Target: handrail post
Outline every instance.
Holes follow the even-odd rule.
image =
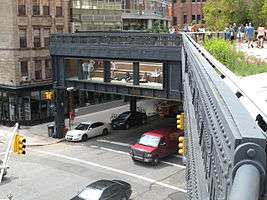
[[[239,167],[236,172],[230,194],[229,200],[236,200],[240,199],[245,200],[258,200],[260,192],[260,185],[261,179],[259,170],[254,165],[250,164],[244,164]]]

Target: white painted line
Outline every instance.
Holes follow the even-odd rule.
[[[109,149],[110,148],[101,147],[93,145],[92,145],[89,147],[101,149],[103,150],[112,152],[126,155],[129,155],[129,153],[117,150]]]
[[[89,147],[96,148],[112,152],[121,154],[128,155],[129,157],[129,153],[122,151],[118,150],[114,150],[109,148],[102,147],[94,145],[92,145]],[[160,161],[160,162],[170,165],[178,167],[183,169],[187,168],[183,165],[181,165],[170,162],[162,161]]]
[[[117,142],[106,140],[99,139],[101,140],[97,140],[97,142],[101,142],[106,143],[114,144],[122,146],[130,147],[132,145],[125,143]]]
[[[178,167],[184,169],[187,167],[182,165],[181,165],[169,162],[164,161],[160,161],[160,162],[170,165]]]
[[[76,158],[71,157],[60,154],[53,153],[44,151],[39,151],[33,150],[36,152],[44,154],[61,158],[78,162],[88,165],[89,165],[111,171],[128,176],[140,179],[163,187],[175,190],[181,192],[185,193],[188,192],[184,189],[176,187],[172,185],[167,184],[159,181],[142,176],[132,173],[117,169],[111,167],[105,166],[95,163],[88,161],[83,160]]]

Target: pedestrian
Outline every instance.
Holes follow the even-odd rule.
[[[170,34],[174,34],[175,33],[175,29],[173,25],[172,27],[169,28],[169,32]]]
[[[91,73],[93,72],[94,68],[94,64],[95,64],[94,60],[89,60],[88,71],[88,78],[91,79]]]
[[[247,34],[246,32],[248,39],[248,48],[252,47],[253,49],[253,44],[254,32],[255,32],[254,28],[250,22],[249,25],[247,29]]]
[[[238,30],[238,28],[235,22],[232,27],[234,31],[234,39],[236,39]]]
[[[257,30],[257,38],[258,42],[257,47],[259,48],[263,48],[263,44],[265,35],[265,29],[263,25],[260,25]]]
[[[231,37],[231,33],[229,27],[226,27],[224,33],[225,31],[225,39],[229,41],[230,41]]]
[[[241,44],[243,43],[244,34],[245,30],[243,25],[242,24],[239,28],[238,26],[237,38],[239,46],[239,48],[241,48]]]
[[[88,69],[89,63],[87,62],[85,62],[82,64],[83,76],[82,78],[85,80],[89,79],[88,78]]]
[[[235,37],[234,34],[234,29],[231,25],[229,28],[230,36],[230,41],[233,42]]]
[[[244,42],[248,42],[247,32],[248,26],[248,25],[246,22],[245,29],[245,39],[246,41]]]

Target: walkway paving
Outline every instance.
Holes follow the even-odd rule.
[[[265,113],[265,116],[267,116],[267,73],[260,73],[260,74],[248,76],[246,77],[241,77],[239,83],[241,87],[244,91],[257,105],[261,110],[261,111]],[[254,43],[254,48],[248,48],[248,47],[247,43],[242,44],[240,50],[244,52],[248,55],[256,57],[261,59],[267,62],[267,42],[264,43],[264,48],[262,49],[256,48],[256,43]]]

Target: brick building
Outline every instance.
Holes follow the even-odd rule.
[[[50,34],[56,32],[68,32],[69,16],[69,0],[2,0],[0,8],[0,73],[0,124],[13,124],[16,120],[22,124],[37,123],[52,119],[51,103],[43,100],[42,94],[46,90],[52,89],[52,66],[49,53]]]
[[[173,25],[178,25],[182,28],[184,24],[189,24],[193,21],[197,22],[198,24],[203,18],[203,7],[206,1],[207,0],[174,0],[173,7],[173,21],[172,19]]]

